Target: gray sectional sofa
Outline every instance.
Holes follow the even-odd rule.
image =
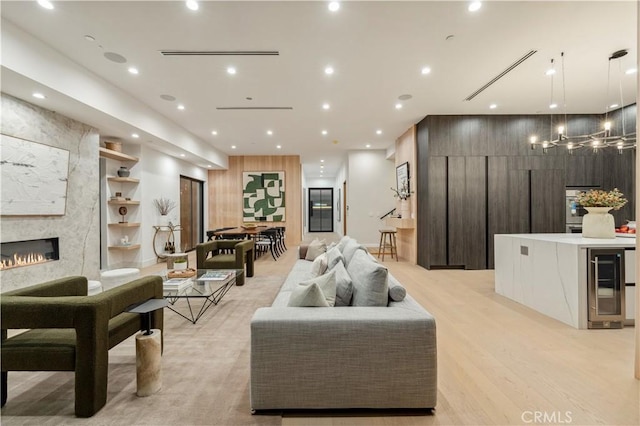
[[[389,300],[385,306],[288,307],[291,292],[302,282],[312,278],[312,261],[301,259],[296,262],[271,307],[259,308],[251,319],[251,407],[253,411],[281,409],[414,408],[435,408],[437,389],[436,329],[434,318],[411,297],[390,273],[386,277],[390,292],[404,296],[401,301]],[[386,273],[386,268],[377,265],[363,265],[362,262],[377,262],[363,247],[359,246],[365,252],[350,256],[350,262],[343,258],[342,262],[352,264],[345,269],[355,276],[370,266]],[[354,281],[354,299],[362,300]]]

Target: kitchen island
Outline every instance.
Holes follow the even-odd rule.
[[[625,248],[626,302],[626,319],[633,319],[635,314],[635,286],[630,284],[635,284],[635,238],[596,239],[583,237],[579,234],[495,234],[495,292],[518,302],[548,316],[579,329],[586,329],[588,322],[587,289],[588,267],[588,248]]]

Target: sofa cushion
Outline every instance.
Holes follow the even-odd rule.
[[[341,262],[345,265],[345,260],[343,255],[337,247],[332,248],[332,249],[327,251],[327,270],[332,270],[335,266],[337,263]]]
[[[352,280],[347,271],[343,263],[339,261],[334,267],[331,271],[335,271],[336,287],[336,297],[335,306],[350,306],[353,293],[353,284]]]
[[[332,271],[327,274],[302,282],[292,291],[289,299],[288,306],[293,307],[327,307],[335,305],[336,295],[336,285],[335,272]]]
[[[326,252],[326,246],[325,242],[315,239],[309,244],[306,255],[304,259],[313,261],[318,256]]]
[[[348,236],[343,236],[339,242],[337,244],[338,249],[342,252],[343,252],[344,248],[348,241],[352,240],[352,238]]]
[[[364,250],[356,250],[352,258],[347,267],[347,270],[353,282],[353,289],[352,306],[387,306],[388,302],[388,270],[383,266],[375,262],[371,261]]]
[[[322,275],[327,271],[328,267],[327,261],[328,257],[327,258],[327,253],[323,253],[315,258],[316,259],[312,262],[311,271],[312,276],[315,277]]]
[[[406,289],[400,284],[396,278],[389,274],[388,277],[388,284],[389,288],[388,291],[389,297],[392,301],[399,302],[403,300],[406,296]]]

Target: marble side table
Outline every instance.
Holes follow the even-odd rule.
[[[136,335],[136,366],[137,396],[143,397],[151,395],[159,391],[162,385],[161,354],[161,330],[157,329],[151,329],[152,317],[154,311],[166,307],[169,303],[164,299],[151,299],[141,304],[135,305],[127,308],[127,312],[138,313],[142,315],[142,331]]]

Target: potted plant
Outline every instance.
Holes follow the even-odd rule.
[[[173,266],[175,270],[186,270],[187,268],[187,259],[185,258],[178,258],[173,261]]]
[[[586,209],[588,212],[583,218],[583,223],[582,236],[586,238],[615,238],[615,222],[613,216],[607,212],[612,209],[617,210],[624,206],[627,202],[622,193],[616,188],[610,191],[595,189],[579,193],[576,198],[577,203]]]
[[[154,204],[156,207],[162,218],[161,226],[167,226],[169,223],[167,216],[176,206],[176,203],[168,198],[161,197],[153,200]]]

